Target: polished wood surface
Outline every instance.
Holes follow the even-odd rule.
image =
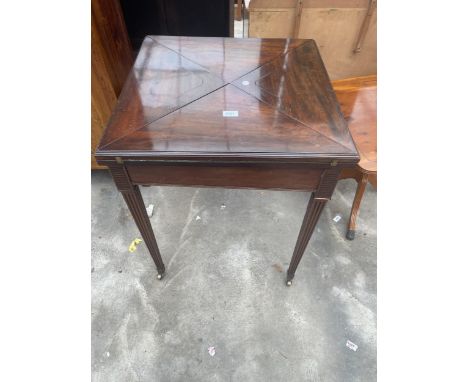
[[[191,185],[199,187],[251,188],[256,189],[264,189],[316,190],[320,182],[322,172],[321,168],[313,168],[288,164],[268,165],[253,164],[240,167],[227,164],[222,164],[198,166],[195,172],[191,166],[181,164],[177,165],[166,165],[128,164],[126,167],[130,178],[134,184],[149,185]]]
[[[132,66],[133,60],[132,53],[128,36],[118,0],[92,0],[92,27],[91,31],[92,41],[92,53],[91,57],[92,65],[91,71],[92,75],[91,84],[92,88],[91,123],[91,151],[92,169],[101,167],[95,161],[94,152],[100,140],[124,83]]]
[[[333,86],[344,116],[348,123],[348,127],[352,135],[361,158],[358,165],[365,172],[377,172],[377,140],[376,117],[377,75],[358,77],[333,82]]]
[[[287,284],[291,283],[326,201],[330,199],[341,171],[357,163],[359,157],[315,44],[312,40],[276,39],[240,39],[148,36],[145,41],[125,85],[96,154],[98,162],[109,166],[117,186],[122,193],[162,277],[165,270],[149,221],[144,215],[145,207],[137,185],[174,185],[183,186],[304,190],[313,191],[287,275]]]
[[[306,40],[294,39],[242,39],[207,37],[190,37],[168,36],[150,36],[156,41],[190,60],[197,63],[219,77],[226,82],[230,82],[278,57],[302,44]]]
[[[358,185],[351,210],[346,237],[351,240],[354,239],[359,208],[368,182],[377,188],[377,163],[376,96],[377,79],[375,75],[369,76],[352,78],[333,82],[333,85],[344,116],[348,122],[348,125],[354,139],[361,158],[358,164],[352,167],[343,169],[340,177],[341,179],[352,178],[358,182]]]
[[[312,40],[276,39],[241,39],[150,36],[146,38],[101,142],[97,156],[102,158],[112,156],[136,158],[142,155],[167,158],[182,154],[193,157],[234,156],[276,159],[295,157],[313,161],[319,158],[336,158],[344,162],[356,162],[357,154],[334,94],[316,46]],[[224,116],[224,111],[237,113],[233,118]]]
[[[278,110],[303,124],[307,128],[311,127],[317,132],[327,138],[330,142],[339,143],[342,147],[342,152],[354,152],[354,146],[345,121],[337,105],[335,95],[329,81],[328,76],[318,52],[317,45],[310,39],[293,50],[266,64],[233,82],[238,87],[259,99],[273,106]],[[323,148],[331,151],[337,149],[326,148],[327,144],[319,144]],[[245,85],[246,80],[249,84]]]
[[[311,128],[307,125],[289,117],[284,113],[249,95],[232,85],[229,84],[143,127],[105,146],[106,150],[123,151],[128,150],[161,153],[167,152],[208,153],[266,153],[289,154],[302,153],[307,156],[327,155],[331,153],[353,155],[352,151],[348,150],[337,142]],[[223,117],[223,110],[238,112],[239,117]]]
[[[133,68],[128,77],[121,95],[110,120],[101,142],[100,149],[105,146],[112,146],[113,142],[131,136],[131,133],[164,116],[223,86],[223,81],[201,66],[183,57],[172,50],[158,43],[150,38],[145,38]]]

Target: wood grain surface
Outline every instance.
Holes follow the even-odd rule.
[[[376,114],[377,104],[377,75],[366,76],[334,81],[333,86],[342,111],[348,123],[348,127],[352,135],[361,158],[358,165],[363,171],[369,173],[377,171],[377,118]]]
[[[158,159],[179,156],[194,158],[219,158],[228,156],[276,161],[293,157],[312,162],[318,159],[330,158],[345,162],[356,162],[358,156],[316,46],[312,40],[281,39],[247,39],[150,36],[146,38],[114,111],[99,147],[97,157],[103,160],[114,157],[132,159],[153,157]]]

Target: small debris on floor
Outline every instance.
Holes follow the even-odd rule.
[[[148,217],[152,217],[154,208],[154,204],[149,204],[147,208],[146,209]]]
[[[346,346],[349,348],[354,351],[356,351],[358,349],[358,345],[355,344],[348,340],[347,339]]]
[[[198,215],[197,215],[195,220],[197,221],[202,219],[201,218],[199,215]]]
[[[271,265],[275,268],[275,270],[279,272],[283,272],[283,269],[280,264],[274,263],[276,264]]]
[[[210,356],[214,356],[216,351],[215,352],[215,347],[209,347],[208,350],[208,352]]]
[[[133,253],[136,249],[136,246],[142,242],[142,239],[138,238],[137,238],[135,239],[131,242],[131,243],[129,247],[129,252]]]
[[[223,203],[220,208],[221,208],[221,210],[225,209],[226,207],[227,206]]]
[[[278,353],[283,357],[286,359],[288,359],[288,357],[284,355],[281,351],[278,350]]]
[[[108,352],[106,352],[106,357],[109,357],[110,355],[110,353]]]
[[[341,220],[341,216],[340,215],[336,215],[333,219],[333,221],[338,222]]]

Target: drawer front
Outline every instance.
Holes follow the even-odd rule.
[[[307,166],[291,165],[215,165],[174,165],[126,164],[126,168],[132,183],[143,185],[166,185],[212,187],[265,189],[292,190],[303,190],[312,191],[317,189],[324,169]]]

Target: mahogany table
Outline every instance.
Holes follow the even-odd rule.
[[[299,190],[312,192],[287,273],[286,284],[291,285],[295,272],[325,204],[331,197],[341,170],[358,162],[359,157],[314,40],[292,39],[249,39],[149,36],[144,41],[133,68],[126,82],[95,155],[99,164],[108,166],[117,187],[123,196],[156,265],[159,279],[165,274],[165,269],[138,185],[174,185],[181,186]]]

